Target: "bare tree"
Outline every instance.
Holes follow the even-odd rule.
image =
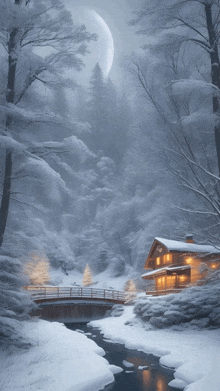
[[[214,85],[212,101],[213,107],[213,113],[220,114],[220,95],[218,91],[220,90],[220,65],[219,50],[220,28],[220,0],[173,0],[168,6],[166,0],[152,3],[146,0],[142,9],[136,12],[136,17],[130,24],[141,26],[138,32],[140,34],[145,34],[149,35],[153,31],[158,33],[158,29],[163,30],[169,39],[175,34],[182,43],[192,42],[208,53],[211,66],[211,83]],[[214,128],[216,152],[217,152],[218,169],[220,174],[220,122],[216,121]],[[146,45],[146,48],[150,45]]]
[[[162,59],[153,62],[154,66],[150,66],[146,59],[133,58],[129,70],[137,81],[148,100],[157,114],[158,120],[157,126],[161,129],[160,131],[161,159],[163,159],[165,166],[173,173],[184,188],[196,196],[197,202],[197,208],[195,204],[186,207],[181,205],[183,197],[180,197],[180,203],[179,208],[188,213],[194,214],[201,217],[205,223],[203,229],[208,235],[209,240],[217,242],[215,234],[218,230],[220,222],[220,181],[216,167],[216,160],[213,151],[213,147],[214,143],[213,134],[207,131],[206,127],[213,123],[213,114],[204,115],[202,124],[200,102],[195,103],[197,97],[201,92],[201,87],[205,85],[205,90],[202,94],[210,94],[210,86],[206,83],[199,80],[197,84],[193,84],[193,80],[189,80],[190,89],[188,89],[187,83],[181,79],[182,74],[179,68],[178,59],[174,59],[169,56],[169,64],[165,59],[167,52]],[[178,91],[178,84],[181,84],[181,92],[175,94],[175,87]],[[173,72],[166,73],[165,69],[171,69],[171,63],[173,68]],[[203,103],[203,109],[207,104],[207,98]],[[200,138],[196,137],[200,131]]]

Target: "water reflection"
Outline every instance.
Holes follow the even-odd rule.
[[[104,388],[103,391],[174,391],[174,388],[168,386],[168,384],[173,378],[173,371],[167,369],[160,366],[158,358],[155,357],[136,350],[132,350],[126,349],[123,345],[115,343],[110,343],[104,339],[98,330],[94,329],[89,329],[85,326],[79,325],[73,325],[72,327],[68,324],[68,328],[75,330],[79,328],[88,334],[88,331],[92,331],[92,336],[90,332],[88,337],[93,339],[96,335],[95,342],[105,350],[106,354],[105,358],[109,361],[109,363],[123,368],[123,372],[115,375],[115,381]],[[134,365],[130,367],[126,365],[126,361]]]
[[[139,377],[142,381],[143,385],[142,389],[145,390],[149,388],[152,384],[152,379],[150,370],[143,370],[141,375],[139,373]],[[142,380],[141,377],[141,376],[142,374]]]
[[[168,386],[166,377],[162,375],[164,374],[159,373],[158,369],[153,366],[151,360],[147,360],[140,357],[127,357],[126,360],[134,365],[134,368],[133,368],[137,375],[140,386],[142,391],[147,391],[151,390],[160,391],[169,391],[170,387]],[[140,369],[140,367],[149,367],[146,369]]]
[[[156,384],[156,390],[159,391],[163,391],[167,390],[167,385],[164,378],[160,375],[158,377],[157,375]]]

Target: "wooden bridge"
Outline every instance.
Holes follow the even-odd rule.
[[[99,289],[79,287],[78,286],[70,287],[38,286],[26,286],[24,289],[29,292],[35,303],[38,304],[38,308],[32,312],[32,316],[40,316],[42,319],[54,321],[58,321],[63,323],[86,322],[104,317],[107,311],[111,309],[115,304],[124,304],[125,300],[125,294],[124,292],[107,289]]]
[[[66,300],[71,299],[85,299],[90,300],[88,299],[97,300],[95,299],[113,302],[117,304],[124,304],[125,298],[125,294],[124,292],[107,289],[81,288],[83,287],[69,287],[37,286],[26,286],[24,289],[30,292],[32,297],[35,302],[40,303],[46,301]]]

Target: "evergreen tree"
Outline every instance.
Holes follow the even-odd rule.
[[[5,139],[1,146],[1,162],[3,167],[2,171],[4,176],[3,181],[2,197],[0,208],[0,248],[2,245],[8,217],[11,196],[12,174],[16,157],[15,150],[12,146],[11,135],[13,131],[13,137],[19,139],[15,105],[19,107],[27,93],[36,81],[46,83],[45,79],[56,78],[60,76],[61,65],[66,68],[74,67],[75,69],[80,70],[83,63],[78,54],[84,54],[86,50],[85,42],[93,38],[86,30],[84,25],[76,28],[72,21],[70,13],[66,11],[60,0],[48,0],[46,5],[36,0],[31,0],[25,1],[19,0],[15,0],[8,2],[1,0],[0,26],[1,38],[0,45],[4,50],[0,50],[0,57],[4,66],[3,73],[6,77],[3,81],[3,95],[2,100],[11,106],[10,112],[5,107],[5,117],[2,124],[1,124]],[[51,53],[46,56],[37,55],[33,50],[37,47],[45,47],[50,48]],[[20,119],[25,116],[23,112]],[[31,114],[24,113],[29,116]]]
[[[28,314],[34,306],[30,298],[22,291],[22,287],[25,283],[21,271],[21,265],[18,259],[7,254],[2,254],[0,257],[0,343],[2,347],[5,343],[7,346],[11,343],[18,346],[21,346],[27,343],[22,336],[22,327],[19,321],[28,319],[29,315]]]
[[[126,297],[125,304],[133,304],[135,299],[136,299],[137,293],[136,287],[134,282],[132,278],[125,283],[125,287],[124,289],[126,293]]]
[[[124,121],[126,114],[125,109],[126,105],[121,102],[123,98],[120,99],[120,107],[118,103],[117,91],[111,79],[104,80],[102,71],[98,63],[97,63],[93,70],[93,71],[90,81],[90,98],[87,111],[86,119],[91,125],[91,132],[87,139],[83,139],[95,153],[102,151],[103,155],[109,157],[114,160],[117,166],[121,163],[124,155],[126,144],[126,134],[128,122]]]
[[[48,259],[44,256],[43,256],[36,254],[31,254],[31,258],[26,264],[24,270],[25,274],[29,277],[31,284],[36,285],[45,285],[49,280],[49,263]]]
[[[97,262],[96,266],[98,274],[106,270],[109,264],[108,263],[108,248],[106,243],[101,243],[98,249],[99,253]]]
[[[88,264],[87,264],[84,270],[83,275],[83,284],[84,286],[88,286],[92,284],[93,283],[92,280],[92,275],[91,270]]]
[[[90,81],[90,99],[88,103],[87,120],[91,125],[92,129],[91,136],[89,140],[89,145],[94,152],[98,152],[99,150],[103,150],[103,139],[105,135],[104,132],[105,128],[106,100],[106,91],[105,84],[102,71],[98,63],[94,67]]]
[[[54,201],[61,204],[59,199],[61,187],[66,191],[63,179],[44,159],[49,154],[54,156],[72,144],[74,152],[81,150],[85,153],[86,147],[75,137],[67,139],[65,148],[63,143],[42,143],[48,140],[45,134],[50,126],[55,128],[54,115],[49,116],[46,110],[39,110],[39,117],[36,108],[39,97],[34,88],[41,82],[47,87],[55,80],[61,80],[65,69],[70,68],[80,69],[83,63],[79,56],[85,53],[86,49],[85,42],[91,39],[84,26],[75,27],[71,18],[71,14],[67,12],[60,0],[49,0],[45,1],[33,0],[0,0],[0,31],[1,97],[2,110],[0,129],[1,149],[0,160],[1,168],[0,172],[1,176],[0,233],[0,245],[1,249],[0,266],[0,337],[18,340],[16,334],[21,326],[17,321],[26,318],[30,308],[30,300],[20,289],[25,284],[21,276],[20,267],[17,257],[23,256],[29,245],[33,248],[41,247],[49,228],[42,229],[42,220],[48,218],[48,210],[44,209],[46,198],[51,195]],[[45,275],[48,267],[43,262],[37,274],[41,272]],[[48,47],[47,55],[41,54],[39,47]],[[39,203],[44,203],[44,207],[39,208]],[[15,197],[22,193],[21,199]],[[12,180],[14,188],[12,198]],[[43,133],[45,138],[40,139]]]

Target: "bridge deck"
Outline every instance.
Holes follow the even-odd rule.
[[[27,286],[23,289],[29,291],[34,301],[40,303],[47,301],[66,300],[75,299],[98,300],[102,300],[116,303],[117,304],[121,304],[125,302],[125,294],[124,292],[107,289],[82,288],[80,287],[61,287],[45,286],[47,287],[41,286]]]

